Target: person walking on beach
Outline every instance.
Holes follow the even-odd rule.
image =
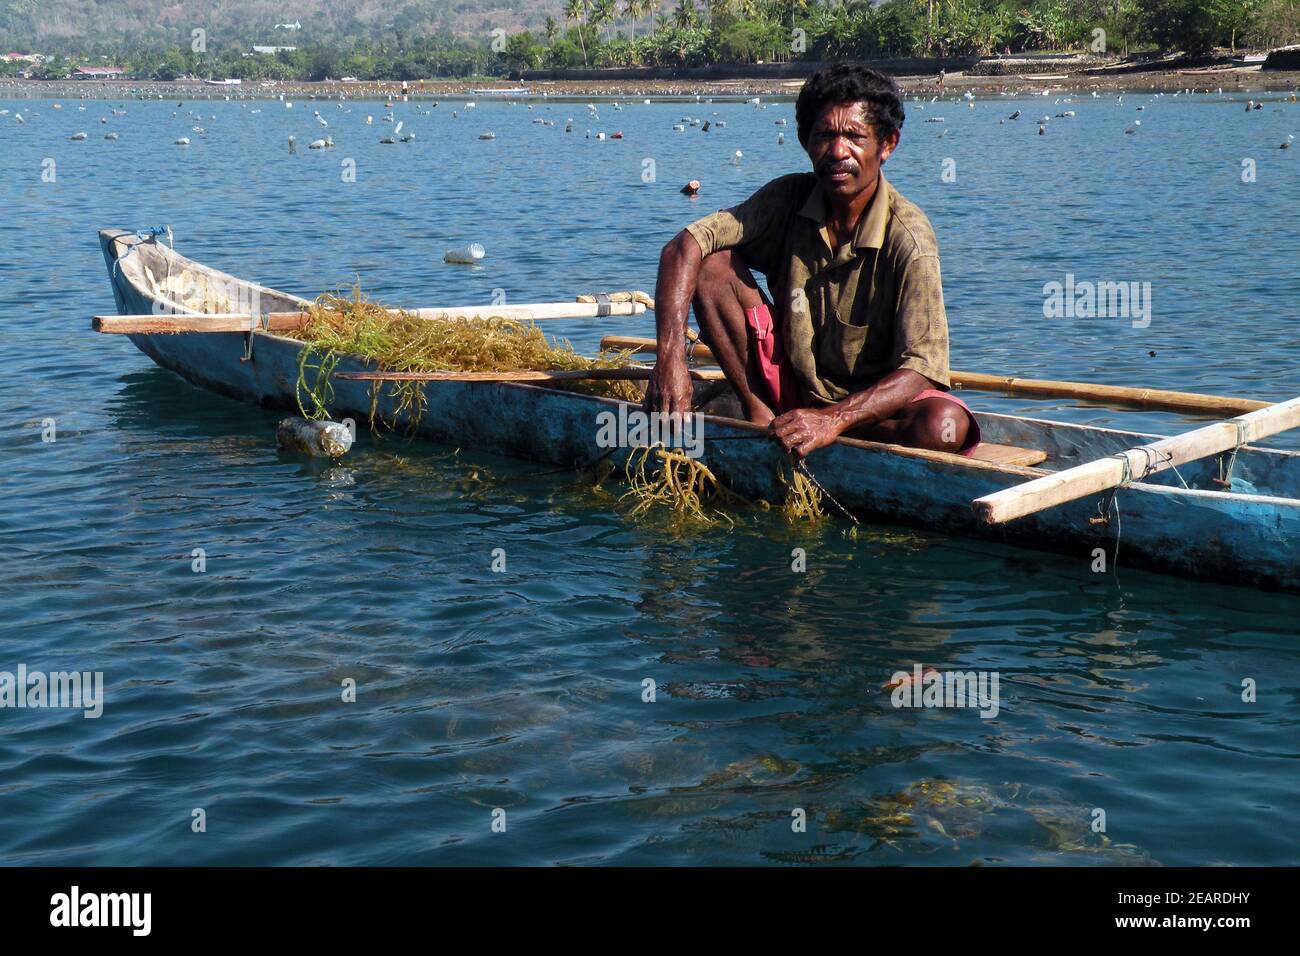
[[[940,92],[944,91],[946,71],[941,68],[936,81],[937,90]]]
[[[688,311],[693,305],[702,340],[710,347],[750,421],[766,426],[785,449],[801,457],[844,436],[968,454],[979,441],[979,428],[964,402],[950,395],[948,336],[936,239],[926,215],[887,183],[880,169],[897,147],[905,116],[898,87],[890,77],[860,66],[844,63],[816,73],[803,85],[796,104],[797,134],[814,168],[773,179],[743,202],[687,225],[662,250],[656,290],[659,355],[644,399],[647,411],[680,414],[692,411],[692,387],[684,350]],[[766,275],[772,299],[758,287],[752,268]]]

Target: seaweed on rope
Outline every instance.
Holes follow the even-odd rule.
[[[822,491],[798,466],[791,469],[791,476],[788,480],[783,468],[778,468],[778,479],[786,488],[787,494],[781,509],[783,516],[791,523],[802,521],[817,523],[827,518],[827,513],[822,506]]]
[[[410,312],[389,310],[364,296],[359,286],[353,285],[351,298],[327,292],[316,299],[302,327],[288,334],[306,344],[299,357],[298,401],[305,418],[328,417],[333,391],[328,378],[342,357],[351,356],[374,363],[380,371],[415,372],[461,371],[502,372],[529,370],[570,370],[629,367],[632,363],[632,352],[606,351],[593,359],[577,354],[567,340],[549,340],[536,324],[497,317],[481,319],[421,318]],[[388,425],[404,419],[414,433],[426,408],[424,382],[408,381],[392,383],[375,382],[371,392],[370,425],[376,427],[381,389],[387,384],[397,402]],[[640,402],[642,392],[633,381],[592,380],[550,384],[546,387]]]
[[[636,503],[629,511],[629,517],[640,517],[655,506],[668,506],[677,517],[709,525],[723,522],[733,527],[736,521],[724,511],[713,509],[706,510],[705,503],[716,500],[723,503],[744,502],[742,498],[720,481],[706,465],[678,450],[657,444],[638,448],[629,456],[626,467],[630,489],[618,500],[635,499]],[[651,460],[652,454],[658,463],[656,468]]]

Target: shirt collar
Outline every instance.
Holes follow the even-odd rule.
[[[857,248],[873,248],[879,250],[883,245],[893,203],[893,189],[881,171],[875,195],[859,221],[853,245]],[[827,219],[826,200],[820,182],[815,182],[813,189],[799,214],[824,225]]]

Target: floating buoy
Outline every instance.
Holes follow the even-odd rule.
[[[283,449],[295,451],[317,457],[337,458],[347,454],[353,443],[353,432],[342,423],[329,421],[311,421],[296,417],[287,417],[279,422],[277,428],[277,445]]]
[[[462,248],[449,250],[444,255],[444,262],[454,264],[475,264],[484,258],[486,253],[484,246],[478,243],[472,243]]]
[[[1135,120],[1132,125],[1125,129],[1125,134],[1132,134],[1136,132],[1141,125],[1140,120]]]
[[[701,187],[700,181],[696,180],[691,180],[681,188],[680,192],[691,197],[697,195]]]
[[[733,155],[731,159],[732,165],[740,165],[743,158],[743,154],[741,150],[736,150]]]
[[[1279,149],[1289,149],[1291,145],[1294,140],[1294,135],[1288,134],[1287,138],[1280,145]]]

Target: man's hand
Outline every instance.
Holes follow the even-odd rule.
[[[651,373],[644,401],[645,411],[686,415],[691,413],[693,404],[693,389],[692,380],[684,360],[661,356]]]
[[[840,435],[841,429],[833,412],[829,410],[805,409],[792,410],[777,417],[769,424],[769,430],[786,451],[802,459],[815,450],[830,444]]]

